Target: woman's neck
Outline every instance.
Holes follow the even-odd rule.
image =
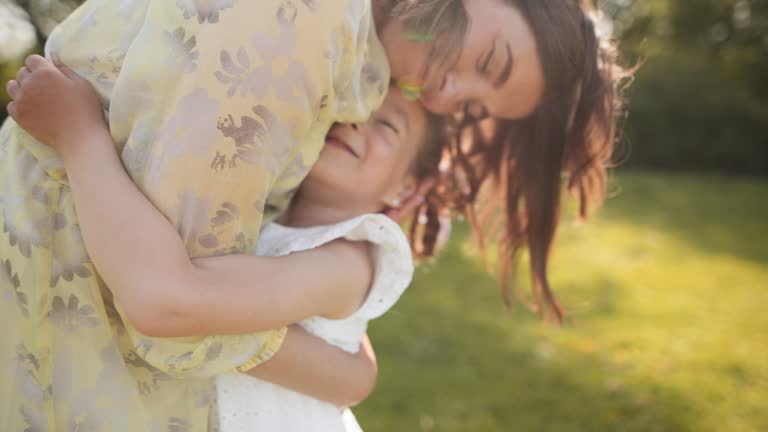
[[[278,221],[282,225],[301,228],[315,226],[336,224],[365,214],[378,212],[382,209],[370,208],[365,208],[341,207],[304,196],[299,192],[285,213]]]

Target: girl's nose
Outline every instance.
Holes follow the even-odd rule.
[[[349,126],[356,132],[360,134],[364,134],[366,130],[366,123],[353,123]]]

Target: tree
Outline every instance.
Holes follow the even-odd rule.
[[[628,164],[633,166],[672,169],[685,169],[768,175],[768,73],[768,0],[609,0],[605,6],[613,14],[624,54],[632,61],[642,64],[630,93],[631,99],[626,137],[632,149]]]

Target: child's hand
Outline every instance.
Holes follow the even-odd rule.
[[[435,186],[436,182],[434,178],[428,178],[419,183],[413,192],[409,194],[399,206],[386,209],[385,214],[399,224],[403,223],[412,212],[424,202],[425,197]]]
[[[37,139],[63,153],[71,149],[83,134],[95,128],[106,128],[102,107],[98,95],[89,82],[58,61],[56,65],[38,54],[27,57],[24,66],[18,72],[15,80],[9,81],[6,86],[7,91],[13,101],[6,107],[9,115],[23,128]]]

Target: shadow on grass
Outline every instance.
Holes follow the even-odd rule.
[[[375,395],[355,411],[367,431],[417,430],[454,431],[644,431],[690,431],[689,407],[683,395],[659,383],[633,374],[631,364],[618,362],[585,340],[583,346],[567,350],[552,340],[551,331],[528,313],[509,314],[503,311],[493,280],[471,259],[466,258],[461,251],[463,232],[434,268],[421,268],[411,291],[389,316],[372,327],[371,336],[379,354],[381,379]],[[591,314],[613,314],[616,284],[605,280],[599,305]],[[461,269],[450,273],[446,268]]]
[[[621,172],[616,183],[620,193],[614,198],[610,199],[600,215],[601,219],[625,222],[641,228],[649,228],[676,235],[699,250],[725,254],[759,263],[768,263],[768,243],[762,240],[768,230],[768,182],[764,179],[733,178],[721,176],[691,175],[679,176],[667,174],[641,175]]]

